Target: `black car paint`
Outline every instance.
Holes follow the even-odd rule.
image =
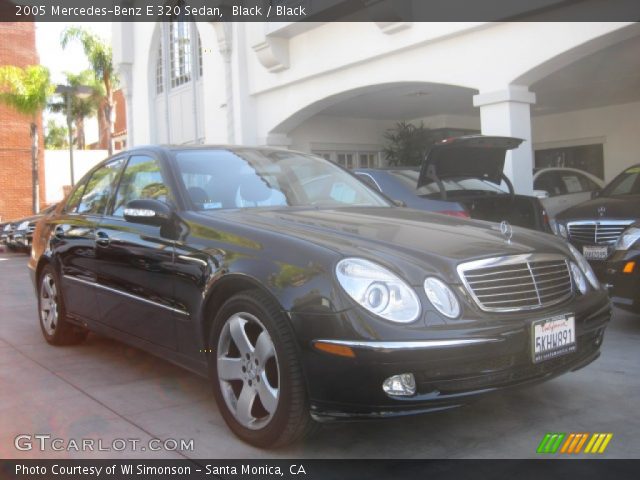
[[[640,223],[640,194],[634,194],[614,196],[608,195],[608,190],[613,183],[629,172],[640,168],[639,164],[626,169],[609,183],[595,198],[570,208],[558,214],[557,221],[565,225],[573,221],[623,221],[631,223]],[[608,247],[608,258],[604,261],[594,260],[590,261],[594,271],[601,281],[610,286],[610,291],[613,303],[624,309],[640,313],[640,266],[637,266],[632,274],[624,274],[622,270],[628,261],[636,261],[640,265],[640,255],[637,244],[627,251],[616,251],[614,244]],[[584,244],[577,240],[570,238],[571,243],[579,249],[583,248]]]
[[[625,310],[638,314],[640,314],[640,242],[636,241],[628,250],[615,250],[606,263],[606,267],[604,279],[607,284],[611,285],[610,294],[613,303],[617,306]],[[624,272],[625,267],[633,261],[633,270],[630,272]],[[640,228],[640,222],[637,222],[630,227]]]
[[[486,222],[464,221],[412,209],[393,207],[354,207],[334,209],[303,207],[195,211],[174,170],[172,148],[147,148],[131,152],[149,155],[162,163],[165,180],[174,194],[175,210],[170,229],[141,225],[106,216],[88,216],[64,213],[64,202],[38,225],[29,266],[34,285],[44,264],[51,264],[64,282],[66,303],[73,322],[146,350],[203,375],[208,375],[208,328],[218,306],[235,291],[260,288],[281,306],[295,331],[313,413],[318,419],[348,416],[377,416],[438,409],[460,405],[473,395],[506,386],[537,381],[583,366],[596,358],[610,312],[607,294],[601,290],[534,313],[490,314],[479,309],[462,286],[455,268],[460,261],[531,252],[570,254],[555,237],[515,227],[513,239],[507,243],[499,230]],[[334,272],[337,261],[348,256],[366,257],[401,275],[414,288],[423,309],[417,321],[405,325],[390,323],[357,306],[338,285]],[[579,352],[562,358],[562,362],[533,365],[527,353],[532,321],[568,312],[575,313]],[[312,348],[318,338],[391,341],[469,338],[490,336],[494,341],[490,345],[416,352],[358,351],[355,359],[335,357]],[[427,275],[438,276],[454,288],[463,306],[459,320],[446,319],[431,306],[421,285]],[[384,377],[406,371],[420,371],[418,396],[406,399],[389,398],[380,389]],[[467,386],[443,389],[446,382],[457,382],[468,377]]]

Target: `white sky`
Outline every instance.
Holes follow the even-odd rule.
[[[90,67],[80,44],[75,42],[64,49],[59,45],[62,32],[66,27],[73,25],[82,26],[93,31],[107,41],[111,41],[111,22],[72,23],[50,22],[36,22],[36,44],[41,64],[49,69],[51,73],[51,79],[54,84],[65,83],[64,71],[77,73]],[[98,137],[97,119],[93,118],[86,121],[85,126],[87,144],[97,141]],[[45,111],[44,120],[45,126],[48,118],[54,118],[60,123],[66,125],[66,120],[63,115],[54,115]]]

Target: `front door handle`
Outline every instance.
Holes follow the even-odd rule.
[[[96,231],[96,237],[95,241],[98,246],[105,247],[109,246],[110,242],[110,238],[109,237],[106,233],[102,231],[98,231],[97,233]]]

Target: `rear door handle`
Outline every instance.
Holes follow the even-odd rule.
[[[105,247],[109,246],[110,242],[110,238],[109,237],[106,233],[102,231],[98,231],[97,233],[96,231],[96,237],[95,241],[98,246]]]

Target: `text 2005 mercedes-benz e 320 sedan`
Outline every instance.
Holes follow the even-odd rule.
[[[297,440],[318,420],[382,417],[456,407],[477,393],[542,380],[585,366],[597,357],[610,312],[609,299],[580,253],[552,235],[398,207],[338,166],[310,155],[271,149],[234,147],[162,148],[149,146],[118,154],[90,171],[56,210],[38,223],[29,267],[37,290],[40,325],[47,342],[58,345],[80,342],[90,330],[142,348],[210,378],[221,413],[231,429],[243,440],[262,447],[273,447]]]

